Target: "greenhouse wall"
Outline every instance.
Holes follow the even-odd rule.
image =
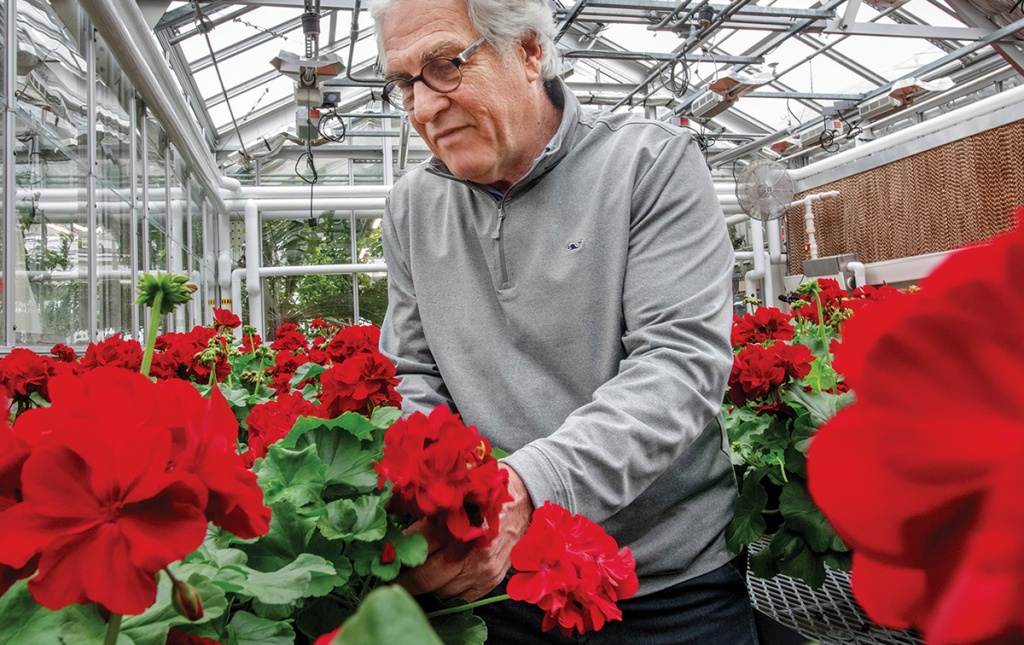
[[[203,251],[203,205],[207,198],[156,119],[151,117],[119,64],[79,4],[65,0],[4,0],[2,36],[6,54],[0,62],[7,123],[0,141],[0,171],[3,175],[3,297],[0,301],[0,346],[47,349],[56,343],[81,346],[119,332],[129,338],[140,338],[144,323],[134,302],[138,271],[172,271],[188,273],[202,289],[212,269]],[[204,307],[193,306],[165,322],[168,329],[182,330],[202,321]],[[205,304],[205,293],[195,300]]]
[[[986,239],[1013,228],[1013,211],[1024,202],[1024,168],[1020,163],[1020,152],[1024,147],[1024,119],[906,157],[870,170],[828,183],[797,195],[797,201],[807,194],[838,190],[839,197],[814,202],[815,236],[820,257],[856,253],[861,262],[872,263],[946,251]],[[789,209],[787,223],[791,273],[802,273],[803,260],[807,259],[807,238],[803,205]],[[942,190],[928,190],[927,186],[943,186]]]

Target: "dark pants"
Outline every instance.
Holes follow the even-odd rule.
[[[618,603],[624,619],[606,623],[600,631],[570,638],[563,636],[557,627],[548,632],[541,631],[543,612],[533,605],[523,602],[505,601],[478,608],[474,612],[484,619],[488,627],[487,645],[515,645],[548,643],[558,645],[581,643],[600,645],[755,645],[758,641],[753,612],[742,576],[730,563],[708,573],[653,594],[625,600]],[[503,584],[492,593],[505,593]]]

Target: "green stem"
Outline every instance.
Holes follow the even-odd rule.
[[[144,376],[148,376],[152,362],[156,339],[161,316],[162,299],[164,295],[162,291],[158,291],[155,295],[150,318],[150,326],[148,331],[142,364],[141,368],[141,372]]]
[[[490,604],[511,599],[507,593],[501,595],[482,599],[466,604],[434,611],[426,614],[427,619],[470,610]]]
[[[816,292],[815,297],[817,308],[819,323],[818,321],[819,334],[823,343],[823,358],[825,363],[834,375],[834,369],[832,366],[830,350],[826,330],[826,325],[824,320],[823,307],[820,296],[820,292]],[[837,394],[836,387],[834,384],[833,389],[833,394]]]
[[[112,613],[108,622],[103,643],[106,645],[115,645],[118,639],[122,618],[122,614]]]

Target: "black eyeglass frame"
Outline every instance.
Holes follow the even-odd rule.
[[[421,81],[433,91],[445,94],[453,92],[461,86],[462,78],[461,67],[472,54],[486,41],[486,37],[481,37],[454,57],[441,57],[429,60],[423,65],[419,75],[406,79],[393,79],[385,83],[382,91],[383,99],[396,108],[403,111],[409,111],[401,97],[407,92],[412,96],[412,90],[416,81]],[[424,72],[438,61],[447,61],[453,65],[458,75],[458,79],[454,86],[448,89],[440,89],[425,77]]]

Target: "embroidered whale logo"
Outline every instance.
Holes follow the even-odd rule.
[[[566,246],[567,250],[572,251],[579,249],[583,244],[583,240],[582,239],[578,240],[569,242]]]

